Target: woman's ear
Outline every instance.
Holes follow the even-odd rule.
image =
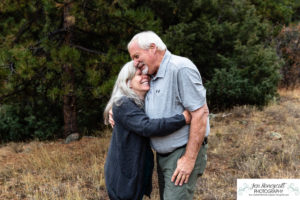
[[[131,80],[127,80],[127,86],[130,88],[132,88],[131,84]]]

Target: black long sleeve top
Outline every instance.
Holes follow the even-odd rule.
[[[113,111],[115,124],[112,135],[111,141],[108,152],[105,165],[105,176],[106,188],[111,200],[140,200],[144,194],[150,196],[152,188],[152,173],[154,164],[152,151],[150,146],[148,137],[153,136],[161,136],[170,134],[185,125],[185,119],[182,113],[169,118],[151,119],[146,115],[143,109],[139,107],[131,100],[126,97],[122,97],[120,105],[113,105]]]

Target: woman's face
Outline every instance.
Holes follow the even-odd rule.
[[[130,88],[138,95],[139,95],[143,100],[145,95],[150,88],[150,79],[148,75],[143,75],[140,69],[138,69],[135,74],[131,81],[130,82]]]

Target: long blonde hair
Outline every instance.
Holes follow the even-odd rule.
[[[104,111],[104,122],[107,126],[109,123],[109,110],[113,108],[111,107],[114,105],[118,106],[118,105],[123,102],[118,101],[124,96],[129,98],[133,100],[139,107],[143,107],[144,103],[145,102],[141,99],[139,97],[129,86],[131,81],[135,75],[137,69],[134,66],[133,61],[130,61],[125,64],[122,68],[118,75],[118,77],[113,88],[113,91],[110,99],[108,102]]]

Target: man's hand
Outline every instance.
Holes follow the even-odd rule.
[[[172,176],[171,181],[174,182],[175,180],[175,185],[182,185],[183,183],[187,183],[192,172],[194,168],[198,154],[205,136],[207,121],[208,116],[209,112],[207,105],[206,104],[200,108],[196,110],[191,112],[191,116],[192,116],[190,128],[189,139],[187,144],[185,153],[177,162],[177,167],[174,172]]]
[[[109,122],[112,128],[114,127],[115,123],[113,119],[113,113],[111,108],[109,111]]]
[[[181,187],[183,184],[184,183],[188,183],[189,177],[193,170],[195,164],[195,160],[187,158],[186,156],[182,156],[177,162],[177,167],[171,179],[172,183],[173,182],[175,181],[175,185],[178,185],[178,183]]]

